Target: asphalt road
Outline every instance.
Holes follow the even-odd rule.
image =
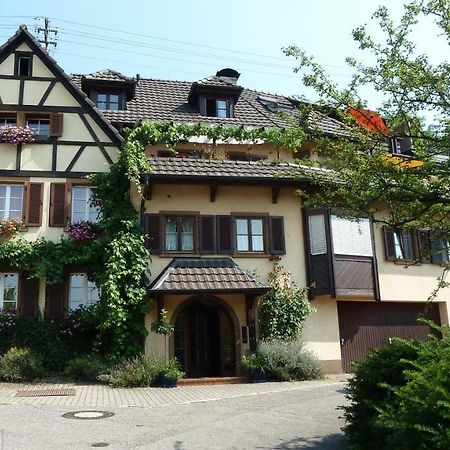
[[[133,407],[108,409],[115,413],[113,417],[97,420],[77,420],[65,418],[61,415],[71,410],[66,408],[47,406],[11,405],[0,405],[0,450],[77,449],[99,448],[122,449],[314,449],[326,450],[346,448],[345,439],[340,429],[343,425],[340,412],[337,407],[345,403],[343,385],[317,386],[306,389],[275,393],[248,396],[230,399],[151,408],[139,408]]]

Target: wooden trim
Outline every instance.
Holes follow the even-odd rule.
[[[49,82],[56,81],[56,78],[49,77],[25,76],[20,77],[20,78],[26,81],[38,81]],[[0,80],[4,79],[7,80],[16,80],[18,76],[14,75],[10,75],[0,74]],[[1,63],[2,62],[0,58],[0,65]]]
[[[22,144],[17,144],[16,153],[16,171],[19,171],[20,173],[21,165],[21,160]],[[0,173],[2,172],[1,170]]]
[[[66,169],[66,172],[70,172],[80,157],[84,151],[86,147],[86,145],[82,145],[78,150],[69,164]]]
[[[0,177],[19,177],[23,178],[28,177],[58,178],[67,178],[68,173],[64,171],[49,171],[19,170],[0,170]],[[81,179],[91,174],[96,173],[105,173],[101,171],[92,171],[90,172],[71,172],[70,175],[72,177]]]
[[[78,113],[80,114],[78,114],[83,123],[88,130],[97,145],[101,151],[106,160],[109,164],[113,164],[113,161],[100,142],[100,141],[94,130],[87,119],[84,114]]]
[[[31,50],[29,51],[17,51],[17,49],[14,53],[14,77],[16,78],[20,78],[22,81],[25,77],[29,78],[32,78],[33,72],[33,60],[34,54]],[[24,76],[20,75],[19,72],[19,61],[21,57],[27,57],[29,60],[29,71],[28,69],[29,74]]]
[[[58,146],[59,145],[55,142],[54,142],[52,148],[52,171],[56,171],[57,167]]]
[[[20,79],[19,86],[19,92],[18,101],[18,105],[21,106],[23,105],[24,93],[24,85],[25,81],[22,79]]]
[[[25,190],[26,188],[25,197],[25,208],[24,221],[27,226],[34,227],[39,227],[42,225],[43,203],[43,199],[44,183],[35,183],[25,182]],[[40,192],[39,209],[38,215],[39,219],[38,222],[34,222],[30,223],[30,206],[31,190],[32,186],[37,186],[35,185],[39,185]]]
[[[50,82],[50,83],[42,97],[38,104],[39,108],[40,107],[44,106],[45,101],[47,100],[50,94],[58,81],[54,80]]]
[[[84,112],[83,107],[63,106],[44,106],[19,104],[17,105],[3,104],[1,108],[2,110],[10,112],[12,111],[29,112],[33,113],[35,112],[40,113],[38,112],[44,113],[59,112],[80,113]]]

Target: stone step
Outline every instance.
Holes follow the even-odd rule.
[[[178,381],[178,386],[203,385],[208,385],[229,384],[236,384],[249,382],[247,377],[204,377],[202,378],[185,378]]]

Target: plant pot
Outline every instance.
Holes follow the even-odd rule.
[[[250,378],[252,383],[263,383],[267,381],[267,377],[265,372],[261,369],[251,369],[250,372]]]
[[[176,388],[177,386],[177,381],[175,380],[168,379],[166,375],[164,373],[160,373],[159,376],[159,380],[162,387],[167,388]]]

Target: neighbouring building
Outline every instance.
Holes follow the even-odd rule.
[[[295,166],[293,154],[262,143],[232,142],[211,142],[201,136],[179,145],[175,155],[160,145],[145,149],[154,171],[142,175],[144,198],[132,191],[134,205],[147,235],[152,257],[151,309],[146,318],[147,329],[163,307],[176,330],[168,339],[150,332],[145,343],[146,352],[162,352],[180,359],[189,377],[239,375],[239,356],[257,345],[257,297],[267,291],[267,278],[275,263],[282,264],[299,286],[315,285],[310,294],[316,311],[307,321],[303,338],[322,361],[327,372],[348,371],[350,361],[393,336],[425,338],[429,327],[415,323],[440,273],[440,264],[449,260],[446,252],[405,269],[403,260],[417,258],[423,236],[412,232],[404,234],[401,239],[366,220],[357,223],[344,219],[325,209],[305,209],[296,193],[300,181],[288,173]],[[146,120],[252,127],[285,128],[289,125],[277,114],[282,111],[295,115],[297,103],[290,98],[252,91],[239,85],[239,72],[226,68],[196,83],[128,77],[112,70],[67,76],[23,26],[0,49],[0,125],[28,126],[37,133],[34,143],[0,143],[0,220],[18,216],[26,223],[25,239],[60,239],[65,225],[74,221],[98,219],[98,212],[90,203],[90,187],[84,177],[89,173],[108,170],[108,165],[116,160],[122,139],[120,130]],[[52,318],[64,315],[71,308],[97,301],[98,291],[81,268],[68,272],[65,284],[47,287],[45,281],[28,280],[25,274],[3,267],[0,276],[0,307],[16,309],[18,315],[36,317],[39,308]],[[332,118],[313,112],[303,125],[338,134],[344,125]],[[430,318],[448,324],[448,290],[442,290],[430,311]],[[298,151],[313,152],[314,143],[307,143]]]

